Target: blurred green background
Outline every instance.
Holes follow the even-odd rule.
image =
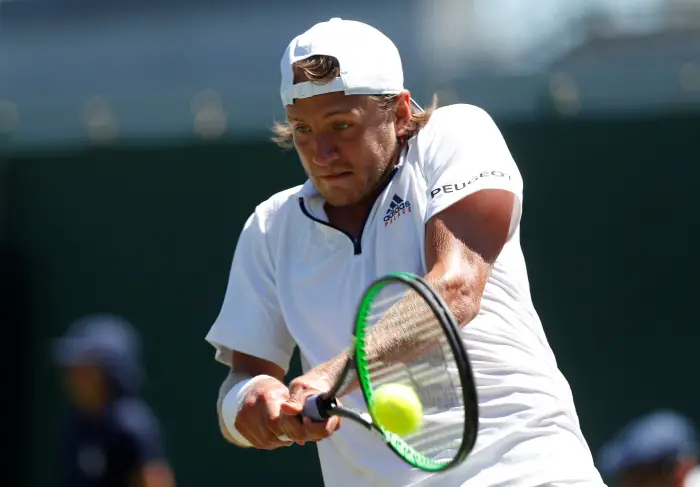
[[[163,17],[163,3],[153,0],[142,13],[130,1],[121,6],[127,14],[109,21],[125,30],[139,13],[154,24],[131,35],[99,34],[86,28],[106,21],[111,3],[59,11],[41,1],[0,4],[4,16],[0,38],[6,41],[0,76],[0,262],[1,322],[6,333],[6,370],[15,401],[10,404],[18,436],[16,470],[24,486],[50,487],[55,476],[58,431],[64,406],[57,375],[49,359],[49,345],[76,317],[105,310],[127,316],[143,334],[148,381],[145,393],[164,426],[168,455],[181,486],[226,482],[231,485],[264,485],[279,481],[278,466],[286,479],[304,479],[304,485],[320,485],[320,475],[313,445],[266,453],[236,449],[219,438],[215,409],[216,392],[225,372],[203,339],[221,306],[234,247],[242,225],[256,204],[281,189],[304,182],[295,153],[281,151],[267,140],[266,128],[280,115],[276,73],[278,58],[290,37],[332,11],[328,5],[301,19],[263,13],[260,7],[237,10],[222,20],[223,3],[212,0],[202,12],[213,24],[188,18],[192,3],[176,2]],[[458,101],[480,105],[493,113],[526,181],[522,241],[530,274],[533,298],[561,368],[571,384],[584,432],[594,453],[607,437],[634,416],[659,407],[673,407],[700,422],[700,393],[697,388],[697,299],[700,259],[695,249],[700,227],[697,187],[700,176],[700,47],[698,30],[687,26],[612,35],[588,34],[582,40],[561,42],[546,61],[532,55],[519,72],[503,56],[501,70],[483,61],[499,57],[475,54],[460,58],[464,71],[417,67],[430,56],[416,47],[415,36],[397,36],[417,98],[425,100],[436,90],[445,104]],[[263,78],[243,79],[237,71],[243,49],[229,51],[235,61],[225,62],[229,37],[247,36],[267,42],[245,60],[268,66]],[[397,26],[362,0],[344,15],[372,22],[391,35]],[[90,34],[100,43],[87,58],[67,53],[88,49],[80,41]],[[44,27],[41,43],[26,33],[29,19]],[[254,36],[245,24],[251,18],[272,23]],[[174,45],[165,34],[185,24],[190,30]],[[67,67],[56,61],[54,39],[68,39],[60,52]],[[463,3],[465,25],[477,17],[468,7],[480,2]],[[443,47],[466,41],[455,34],[440,41]],[[108,50],[107,40],[124,40],[121,51]],[[126,42],[140,35],[153,40],[145,46]],[[410,2],[412,15],[425,11],[423,2]],[[200,71],[187,69],[199,55]],[[586,27],[608,25],[588,18]],[[48,27],[61,14],[62,27]],[[228,27],[228,37],[211,33]],[[153,56],[137,57],[137,47]],[[555,28],[550,39],[564,38]]]

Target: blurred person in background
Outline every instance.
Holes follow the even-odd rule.
[[[601,473],[614,484],[623,487],[700,487],[700,464],[698,460],[699,447],[697,432],[689,419],[673,411],[657,411],[633,421],[618,433],[615,437],[602,447],[598,458]]]
[[[54,358],[63,374],[65,388],[73,406],[64,426],[61,447],[61,472],[59,485],[63,487],[174,487],[174,475],[165,456],[158,421],[149,406],[138,393],[143,377],[140,362],[140,346],[138,334],[125,319],[117,316],[100,314],[87,316],[78,320],[70,326],[66,334],[54,343]]]

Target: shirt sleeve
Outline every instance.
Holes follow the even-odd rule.
[[[236,351],[257,357],[274,363],[287,371],[296,344],[286,327],[279,305],[276,290],[273,261],[271,257],[264,226],[266,216],[260,211],[256,211],[247,221],[239,238],[234,254],[223,304],[219,314],[205,339],[216,348],[215,359],[230,366],[231,351]]]
[[[499,189],[512,192],[516,197],[511,222],[509,239],[520,220],[522,204],[523,181],[517,166],[498,127],[486,111],[471,105],[453,105],[435,111],[426,127],[419,134],[419,150],[422,156],[422,168],[427,184],[427,207],[425,222],[448,207],[466,197],[484,189]]]
[[[138,400],[127,400],[118,405],[116,419],[124,438],[126,448],[125,457],[129,459],[128,463],[135,470],[141,469],[149,463],[156,461],[162,461],[166,460],[159,423],[152,411],[146,404]]]

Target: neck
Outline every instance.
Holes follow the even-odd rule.
[[[341,207],[337,207],[326,204],[324,208],[329,222],[333,225],[341,229],[356,238],[360,236],[366,218],[377,195],[373,195],[371,198],[367,198],[355,204]]]
[[[90,417],[100,417],[108,407],[112,399],[112,395],[103,389],[98,387],[97,389],[93,390],[91,394],[78,398],[76,405],[85,416]]]
[[[398,144],[391,158],[393,163],[389,164],[374,188],[368,195],[358,202],[352,205],[341,207],[335,207],[325,203],[324,209],[329,220],[329,222],[342,228],[357,237],[361,231],[365,220],[376,199],[381,193],[388,179],[391,175],[398,162],[404,144]]]

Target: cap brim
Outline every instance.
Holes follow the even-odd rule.
[[[56,339],[52,344],[52,356],[54,363],[64,367],[83,364],[87,361],[87,356],[89,351],[85,344],[82,340],[67,338]]]
[[[638,451],[635,446],[624,442],[619,442],[608,445],[604,448],[601,457],[599,470],[604,477],[609,478],[614,478],[630,468],[640,465],[676,459],[681,455],[677,448],[669,447],[661,447],[652,451]]]

